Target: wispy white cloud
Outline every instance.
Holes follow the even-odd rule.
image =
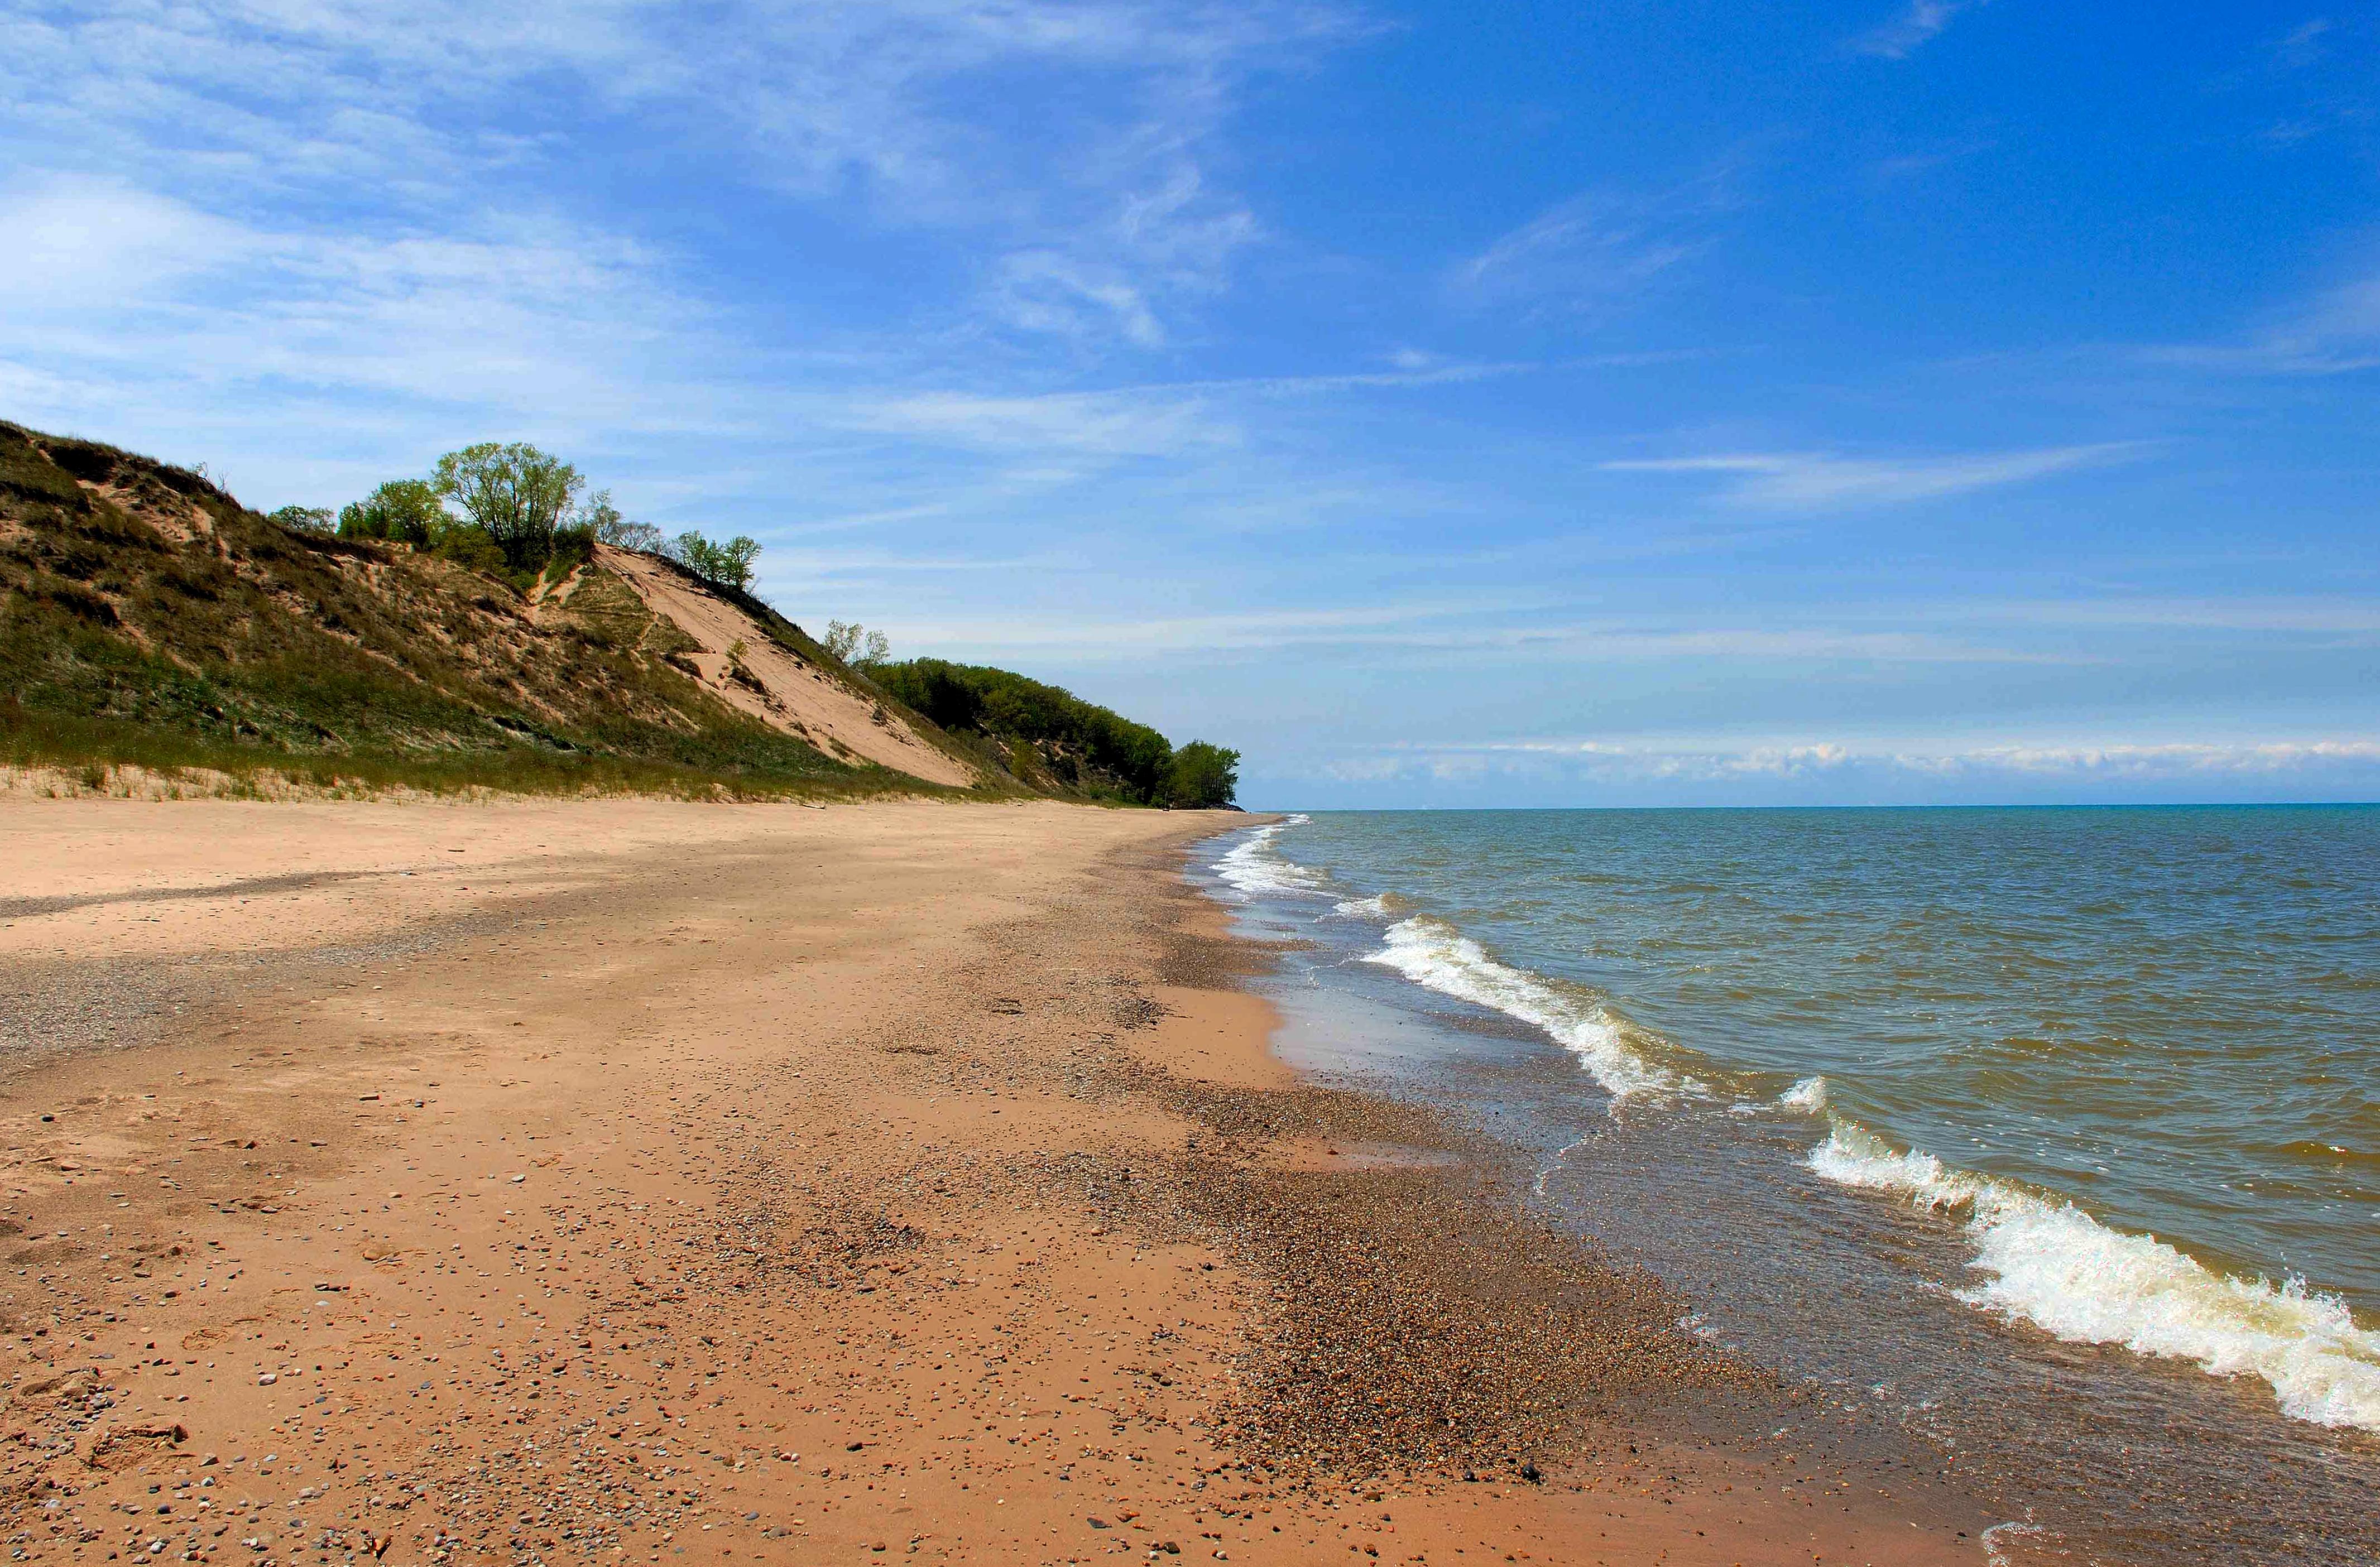
[[[128,301],[153,302],[176,285],[257,261],[273,248],[264,237],[178,200],[103,178],[52,178],[0,191],[0,230],[10,237],[0,249],[0,290],[16,316],[66,316],[121,307]]]
[[[0,231],[30,237],[25,246],[0,248],[0,287],[11,299],[0,358],[56,367],[51,387],[120,407],[130,395],[203,405],[302,387],[310,395],[480,407],[496,418],[584,423],[620,416],[669,383],[636,354],[659,341],[691,349],[710,330],[702,310],[667,286],[652,256],[638,247],[549,214],[492,217],[468,234],[346,235],[310,226],[252,226],[107,180],[55,176],[33,188],[0,193]],[[664,405],[682,417],[701,402],[692,386]]]
[[[1976,137],[1880,159],[1871,168],[1872,175],[1879,183],[1908,179],[1992,150],[1998,144],[1990,139]]]
[[[2267,52],[2276,64],[2289,69],[2302,68],[2316,62],[2324,52],[2324,40],[2338,30],[2338,22],[2328,18],[2315,18],[2301,23],[2274,40],[2266,46]]]
[[[1856,53],[1894,60],[1904,59],[1946,30],[1961,13],[1980,4],[1982,0],[1912,0],[1905,11],[1893,19],[1850,41],[1850,47]]]
[[[2094,599],[2006,601],[1990,600],[1892,606],[1896,613],[1913,614],[1930,624],[1972,623],[2121,628],[2151,627],[2187,632],[2236,633],[2287,633],[2316,638],[2356,638],[2380,634],[2380,605],[2347,598],[2244,596],[2235,599],[2176,599],[2114,596]]]
[[[1733,206],[1728,169],[1723,168],[1664,190],[1645,195],[1598,191],[1580,194],[1548,208],[1453,266],[1449,279],[1456,298],[1474,304],[1499,304],[1589,313],[1617,307],[1641,294],[1669,272],[1709,248],[1715,220]]]
[[[1206,166],[1251,77],[1298,65],[1358,30],[1352,13],[1326,0],[1265,0],[1224,8],[1189,0],[812,0],[689,9],[630,0],[562,0],[528,10],[434,0],[395,10],[346,0],[175,7],[146,0],[69,0],[0,16],[0,163],[26,180],[113,181],[126,208],[146,200],[217,225],[364,244],[424,234],[483,238],[589,153],[606,117],[665,133],[674,156],[787,200],[828,201],[880,229],[965,234],[983,257],[975,322],[1000,332],[1065,334],[1095,348],[1148,349],[1171,340],[1168,314],[1197,308],[1260,231],[1246,204]],[[580,238],[596,224],[562,215]]]
[[[1062,254],[1031,250],[1004,259],[995,290],[996,309],[1006,322],[1026,331],[1061,334],[1081,341],[1119,335],[1140,348],[1163,346],[1168,334],[1144,290],[1118,268],[1087,264]]]
[[[1528,363],[1436,362],[1412,369],[1138,384],[1092,391],[1002,395],[943,389],[855,395],[819,410],[820,420],[839,428],[912,437],[980,451],[1014,455],[1045,454],[1056,458],[1179,456],[1248,444],[1257,402],[1325,397],[1342,393],[1420,388],[1527,373],[1540,367]]]
[[[1866,783],[2113,784],[2120,785],[2197,784],[2213,787],[2328,773],[2380,779],[2380,738],[2350,735],[2304,739],[2128,742],[2018,741],[1980,745],[1883,746],[1829,741],[1758,741],[1732,745],[1549,738],[1387,747],[1325,765],[1333,777],[1376,781],[1399,777],[1475,778],[1493,772],[1549,776],[1606,784],[1731,784],[1818,781],[1848,788]]]
[[[1605,471],[1718,475],[1731,480],[1723,495],[1733,504],[1784,510],[1899,504],[1950,496],[2134,458],[2152,448],[2144,443],[2110,443],[1988,454],[1893,458],[1856,458],[1819,453],[1731,453],[1667,458],[1614,460],[1598,465]]]
[[[825,415],[854,430],[915,438],[1000,454],[1067,454],[1098,457],[1178,456],[1197,449],[1237,445],[1245,437],[1239,426],[1196,395],[1136,391],[1011,396],[931,392],[856,399],[838,412]]]
[[[1574,669],[1632,662],[1656,664],[1688,661],[1774,669],[1782,664],[2076,663],[2077,657],[1915,632],[1837,626],[1687,626],[1564,616],[1544,600],[1512,594],[1484,593],[1304,609],[1128,618],[1024,615],[908,619],[894,626],[903,640],[990,655],[1060,651],[1077,662],[1128,662],[1187,652],[1214,656],[1265,654],[1293,649],[1390,657],[1420,654],[1442,668],[1451,661],[1505,669],[1532,665]]]
[[[2324,289],[2301,304],[2277,312],[2258,326],[2230,341],[2161,346],[2143,350],[2143,357],[2155,363],[2237,373],[2326,376],[2380,369],[2380,265],[2371,269]]]
[[[894,627],[905,640],[972,650],[1062,650],[1077,658],[1132,657],[1196,650],[1210,652],[1255,651],[1300,645],[1411,644],[1415,626],[1451,616],[1509,611],[1522,606],[1510,597],[1500,595],[1437,601],[1272,610],[1109,620],[1029,616],[972,617],[904,623]]]

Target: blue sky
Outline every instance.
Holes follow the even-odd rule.
[[[209,466],[251,504],[337,504],[474,438],[529,439],[565,454],[640,519],[760,538],[763,592],[798,621],[880,625],[901,650],[1003,663],[1245,754],[1244,798],[1278,806],[2380,798],[2380,7],[1985,3],[1425,5],[901,0],[779,5],[61,4],[19,0],[0,30],[0,414]]]

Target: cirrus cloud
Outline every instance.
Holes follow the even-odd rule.
[[[2153,443],[2123,442],[1952,456],[1864,458],[1823,453],[1726,453],[1667,458],[1615,460],[1599,464],[1603,471],[1719,475],[1730,480],[1722,495],[1733,504],[1786,510],[1915,502],[2027,481],[2073,470],[2131,459],[2151,449]]]

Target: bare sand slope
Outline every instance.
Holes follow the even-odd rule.
[[[977,782],[969,768],[912,730],[903,719],[771,639],[745,612],[724,600],[694,589],[664,565],[637,553],[599,545],[599,564],[628,582],[651,612],[665,616],[700,645],[701,650],[687,656],[709,688],[728,704],[779,729],[801,735],[839,759],[865,759],[933,783],[964,787]],[[740,644],[741,657],[729,656]]]
[[[1819,1448],[1715,1440],[1709,1423],[1766,1435],[1790,1397],[1673,1331],[1674,1301],[1517,1217],[1494,1159],[1393,1106],[1296,1084],[1263,1051],[1269,1012],[1231,982],[1246,956],[1169,872],[1182,841],[1222,820],[1046,806],[701,807],[640,801],[474,806],[0,804],[0,986],[28,1038],[0,1087],[5,1506],[18,1560],[300,1562],[1083,1561],[1118,1555],[1244,1561],[1981,1561],[1978,1518],[1930,1467],[1818,1462]],[[1670,1417],[1691,1393],[1705,1425]]]

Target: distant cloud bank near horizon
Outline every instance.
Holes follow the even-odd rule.
[[[804,624],[863,620],[908,652],[1000,662],[1245,755],[1249,799],[1291,805],[2380,798],[2380,15],[2238,9],[2170,27],[1984,0],[1897,0],[1812,12],[1544,9],[1494,25],[1444,0],[1018,0],[462,6],[44,0],[0,21],[0,417],[200,463],[254,506],[335,505],[471,439],[528,439],[564,453],[640,519],[759,538],[762,593]]]

